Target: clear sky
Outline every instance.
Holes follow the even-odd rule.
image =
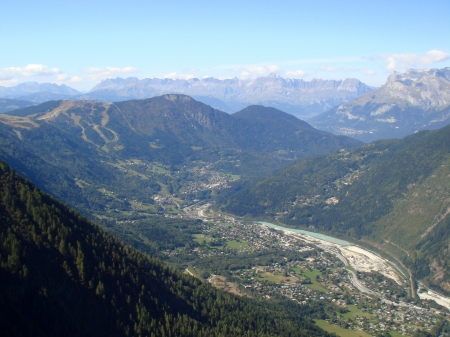
[[[21,1],[0,0],[0,86],[10,86],[27,81],[63,83],[80,90],[88,90],[107,77],[170,78],[208,77],[225,78],[236,77],[245,78],[268,75],[272,71],[284,77],[310,79],[314,78],[331,79],[357,78],[370,85],[381,86],[392,71],[404,71],[409,68],[450,67],[450,0],[406,1],[365,0],[251,1],[144,1],[138,0],[118,1],[89,0],[65,1],[61,0]]]

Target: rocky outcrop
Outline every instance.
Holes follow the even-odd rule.
[[[412,69],[404,73],[395,72],[389,77],[384,85],[373,92],[362,95],[353,101],[343,103],[327,112],[313,118],[309,122],[317,128],[339,134],[349,135],[364,141],[370,141],[382,138],[399,138],[420,130],[429,129],[437,129],[450,123],[450,67],[441,69],[426,69],[416,70]]]

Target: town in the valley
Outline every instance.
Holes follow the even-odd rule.
[[[193,234],[193,240],[184,247],[161,252],[169,263],[186,266],[185,272],[226,291],[239,295],[259,299],[263,301],[283,297],[302,305],[319,305],[325,307],[326,315],[313,318],[317,325],[326,330],[342,336],[412,336],[419,331],[439,331],[441,336],[450,336],[450,300],[419,284],[417,291],[412,291],[409,276],[391,262],[364,248],[353,244],[340,244],[251,221],[243,221],[213,210],[210,204],[197,197],[206,191],[212,191],[229,187],[229,183],[240,177],[213,170],[209,164],[202,167],[188,168],[176,173],[189,177],[176,193],[166,188],[153,197],[154,205],[149,205],[137,200],[129,200],[133,209],[122,214],[140,214],[135,220],[123,221],[138,227],[143,215],[157,212],[166,218],[200,220],[198,233]],[[171,173],[162,166],[150,165],[140,162],[128,162],[123,165],[123,170],[140,172],[144,174],[170,177]]]
[[[342,335],[347,335],[346,329],[355,331],[355,336],[370,336],[389,332],[391,336],[411,336],[419,329],[426,331],[441,328],[450,318],[449,308],[433,300],[411,296],[411,291],[408,278],[388,262],[375,254],[353,245],[337,248],[339,244],[333,244],[307,236],[272,228],[259,223],[238,221],[214,212],[209,213],[209,205],[198,205],[188,209],[188,216],[204,218],[202,234],[195,234],[195,246],[187,252],[186,249],[165,252],[169,256],[184,255],[188,253],[192,258],[186,273],[206,280],[214,286],[239,295],[268,300],[274,297],[283,296],[301,305],[324,302],[331,306],[325,318],[315,320],[318,325],[327,330]],[[421,286],[419,293],[427,294],[428,290]],[[444,298],[436,299],[443,304],[448,305]]]

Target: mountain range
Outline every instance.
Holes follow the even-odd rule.
[[[200,199],[217,200],[219,211],[253,220],[267,220],[289,226],[313,230],[352,240],[392,256],[411,273],[411,279],[417,278],[431,288],[450,294],[449,244],[450,208],[450,125],[435,131],[420,131],[402,139],[381,140],[364,145],[357,140],[320,131],[291,115],[273,108],[253,105],[233,114],[222,112],[185,95],[170,94],[148,99],[109,103],[94,101],[51,101],[0,114],[0,158],[38,186],[89,216],[99,219],[114,233],[119,222],[132,222],[136,216],[157,218],[161,211],[153,196],[163,197],[177,203],[187,183],[197,184],[199,173],[209,170],[217,174],[242,177],[214,196],[198,194]],[[69,210],[65,205],[41,207],[45,220],[39,220],[39,207],[33,208],[43,198],[35,188],[28,183],[14,181],[15,175],[2,163],[3,177],[9,187],[2,194],[1,216],[5,224],[14,224],[13,230],[1,227],[5,234],[0,236],[8,256],[2,263],[16,273],[6,286],[18,293],[13,284],[41,262],[22,263],[15,247],[44,244],[48,249],[53,244],[62,254],[61,237],[67,232],[47,209]],[[83,293],[94,303],[108,292],[103,276],[91,277],[92,285],[83,279],[83,255],[100,246],[110,249],[107,244],[88,241],[86,250],[70,251],[72,264],[65,272],[78,275]],[[150,332],[150,327],[143,327],[141,316],[126,318],[121,314],[117,314],[125,330],[132,325]],[[13,308],[19,308],[20,296],[10,297],[3,294],[3,301]],[[166,295],[175,303],[181,297],[196,302],[181,290],[174,290],[179,296]],[[57,288],[44,306],[60,302]],[[87,222],[77,215],[75,220],[66,215],[61,223]],[[63,258],[54,251],[42,253],[47,257]],[[31,219],[36,223],[26,228],[19,227]],[[135,213],[137,205],[145,209],[145,213]],[[101,270],[102,263],[89,254],[89,261],[98,261]],[[31,244],[16,234],[34,240]],[[160,302],[149,299],[144,296],[141,301]],[[52,289],[39,284],[35,288]],[[141,313],[145,316],[145,310],[137,304]],[[74,322],[86,319],[78,315]],[[177,320],[165,319],[177,326]],[[91,236],[81,232],[80,238]],[[107,238],[102,242],[113,242]]]
[[[52,83],[25,82],[11,87],[4,87],[0,86],[0,97],[2,98],[15,99],[29,101],[33,103],[40,103],[51,100],[73,99],[74,97],[82,93],[64,84],[60,85]]]
[[[0,87],[0,97],[26,100],[35,103],[41,103],[46,101],[67,99],[78,100],[96,100],[106,102],[115,102],[136,99],[144,99],[159,96],[165,94],[185,94],[225,112],[232,113],[240,110],[250,105],[263,105],[276,108],[292,114],[300,118],[305,119],[325,111],[345,101],[352,100],[364,93],[370,92],[374,89],[355,79],[335,80],[328,80],[314,79],[308,82],[303,80],[283,78],[275,74],[264,77],[244,80],[236,78],[223,80],[212,78],[182,80],[184,79],[161,79],[155,78],[151,79],[125,78],[107,79],[98,84],[87,93],[83,94],[66,86],[46,83],[26,82],[13,87]]]
[[[5,160],[15,169],[58,198],[90,213],[105,209],[108,197],[102,190],[112,191],[121,196],[120,203],[135,197],[152,203],[152,196],[162,188],[178,185],[181,179],[176,172],[188,167],[209,165],[213,169],[249,178],[266,175],[295,158],[328,153],[344,148],[360,145],[358,140],[317,130],[292,115],[270,108],[252,106],[232,115],[222,112],[184,95],[166,95],[149,99],[110,103],[91,101],[52,101],[0,115],[0,158]],[[163,176],[158,178],[124,168],[125,162],[137,161],[148,166],[158,163],[167,167],[174,172],[170,178]],[[125,202],[118,208],[131,206]]]
[[[309,122],[317,128],[337,134],[348,135],[364,141],[370,141],[383,138],[400,138],[420,130],[437,129],[450,123],[450,67],[441,69],[426,69],[416,70],[412,69],[404,73],[394,73],[389,76],[385,84],[373,92],[364,94],[352,101],[342,103],[328,111],[312,118]]]
[[[0,103],[0,113],[30,105],[51,100],[95,100],[103,102],[115,102],[153,97],[165,94],[187,94],[198,100],[219,110],[230,113],[241,110],[250,105],[263,105],[281,110],[307,120],[316,128],[339,135],[347,135],[365,142],[386,138],[400,138],[420,130],[437,129],[448,124],[450,120],[450,67],[441,69],[411,69],[403,73],[394,73],[389,77],[384,85],[377,89],[368,86],[355,79],[348,79],[341,81],[314,79],[310,81],[283,78],[275,74],[264,77],[244,80],[235,78],[223,80],[212,78],[183,80],[179,79],[148,79],[126,78],[106,79],[84,94],[63,85],[28,82],[10,88],[0,87],[0,97],[7,99],[16,99],[16,103]]]
[[[88,92],[83,98],[113,101],[129,99],[140,99],[172,93],[184,94],[192,96],[198,100],[229,113],[237,111],[249,105],[263,105],[276,108],[292,114],[300,118],[305,119],[324,111],[328,110],[344,101],[353,99],[364,93],[371,92],[372,88],[355,79],[338,80],[340,81],[315,79],[309,81],[283,78],[275,74],[268,75],[270,76],[244,80],[236,78],[223,80],[212,78],[199,79],[195,78],[187,80],[179,79],[144,79],[130,78],[124,79],[120,78],[104,80]]]

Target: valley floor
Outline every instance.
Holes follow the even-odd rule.
[[[415,300],[408,295],[410,278],[394,267],[393,263],[362,247],[350,244],[339,244],[285,229],[281,230],[257,223],[244,222],[212,212],[207,205],[198,204],[186,210],[186,214],[204,220],[204,227],[201,234],[196,234],[196,242],[200,244],[190,252],[189,272],[200,278],[206,277],[212,285],[237,294],[267,300],[281,296],[291,299],[301,305],[321,304],[330,307],[325,318],[317,321],[318,325],[330,332],[335,332],[343,337],[351,334],[363,336],[381,332],[388,332],[393,336],[412,336],[417,329],[429,331],[443,326],[450,319],[450,314],[445,305],[441,306],[434,303],[436,298],[427,297],[425,292],[419,294],[422,300]],[[187,251],[167,252],[169,259],[185,254]],[[441,305],[447,303],[440,301]]]

